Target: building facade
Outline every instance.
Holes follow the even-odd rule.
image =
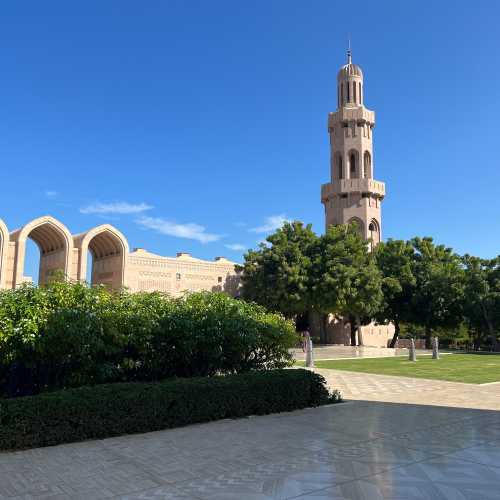
[[[117,228],[107,224],[98,226],[80,234],[72,235],[63,223],[47,215],[34,220],[19,229],[9,232],[5,223],[0,218],[0,288],[14,288],[32,280],[24,274],[26,243],[29,237],[36,243],[40,251],[39,276],[39,284],[46,284],[56,272],[62,272],[69,280],[86,281],[89,275],[91,285],[103,284],[113,289],[125,287],[133,292],[142,291],[161,291],[176,296],[188,291],[224,291],[234,296],[238,294],[239,276],[236,270],[236,264],[222,257],[218,257],[213,261],[207,261],[195,258],[186,253],[178,253],[176,257],[164,257],[150,253],[143,249],[136,249],[131,252],[126,238]]]
[[[364,106],[365,91],[363,73],[360,67],[352,62],[351,50],[347,51],[347,63],[340,68],[337,75],[337,110],[328,114],[328,131],[330,142],[330,182],[321,186],[321,200],[325,210],[325,227],[332,225],[355,223],[363,237],[370,242],[371,248],[381,241],[382,231],[381,205],[385,195],[385,184],[374,179],[373,143],[373,131],[375,123],[375,113]],[[359,329],[357,343],[363,345],[386,347],[393,334],[393,326],[370,324]],[[328,321],[327,342],[347,345],[351,344],[350,325],[342,319],[330,317]]]

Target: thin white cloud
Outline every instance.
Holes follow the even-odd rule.
[[[227,248],[234,251],[242,251],[246,250],[247,247],[245,245],[236,243],[234,244],[229,244],[223,245]]]
[[[207,243],[217,241],[222,238],[222,235],[207,233],[205,227],[195,223],[180,224],[160,218],[156,218],[144,216],[136,220],[137,224],[145,228],[153,230],[161,234],[183,238],[196,240],[202,243]]]
[[[57,191],[53,190],[46,190],[44,193],[45,197],[48,198],[53,198],[57,197],[58,193]]]
[[[85,214],[135,214],[144,212],[153,208],[152,206],[145,203],[133,204],[126,202],[121,202],[103,203],[97,202],[80,208],[80,213]]]
[[[265,218],[265,221],[263,225],[249,229],[249,231],[256,233],[269,233],[274,231],[281,227],[284,223],[288,221],[284,213],[279,215],[275,215],[271,216]]]
[[[247,223],[243,222],[235,222],[234,225],[236,227],[246,227],[247,225]]]

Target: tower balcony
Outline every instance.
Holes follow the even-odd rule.
[[[342,194],[353,193],[369,193],[374,196],[378,197],[382,199],[385,195],[385,183],[371,179],[365,178],[356,178],[352,179],[346,179],[336,180],[332,183],[323,184],[321,190],[321,197],[322,201],[326,201],[333,196]]]
[[[351,108],[343,107],[335,112],[330,112],[328,118],[328,126],[332,127],[336,124],[343,122],[359,121],[366,122],[371,124],[375,124],[375,112],[367,109],[363,106],[359,106]]]

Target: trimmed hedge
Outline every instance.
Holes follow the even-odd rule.
[[[155,383],[118,383],[79,388],[18,398],[0,400],[0,449],[9,450],[45,446],[90,439],[105,438],[124,434],[147,432],[219,419],[258,415],[287,411],[339,401],[339,393],[329,394],[323,377],[313,372],[302,369],[259,371],[236,375],[183,379],[171,379]]]

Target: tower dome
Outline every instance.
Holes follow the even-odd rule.
[[[344,80],[350,77],[354,76],[358,77],[362,79],[363,77],[363,73],[361,69],[358,65],[351,63],[349,63],[341,67],[337,75],[337,78],[340,82],[340,80]]]
[[[347,63],[341,67],[337,75],[337,83],[338,107],[350,107],[363,105],[363,73],[361,69],[358,65],[352,63],[352,56],[350,48],[347,52]]]
[[[338,81],[344,80],[353,77],[357,77],[363,79],[363,73],[361,69],[358,65],[352,63],[352,54],[350,49],[348,49],[347,54],[348,60],[347,64],[343,65],[340,69],[337,75]]]

